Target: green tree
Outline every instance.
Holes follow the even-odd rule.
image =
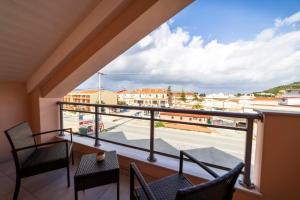
[[[199,101],[198,95],[199,94],[195,93],[194,94],[193,100],[195,101]]]
[[[192,108],[192,109],[199,110],[204,108],[202,104],[195,104],[197,105],[193,105]]]
[[[126,105],[126,102],[124,101],[118,100],[117,103],[119,105]]]
[[[165,124],[164,123],[159,121],[160,122],[155,122],[155,128],[164,127],[165,127]]]
[[[173,94],[172,93],[171,86],[168,86],[167,90],[168,102],[168,103],[171,108],[173,104],[172,100]]]
[[[186,102],[186,94],[183,89],[180,96],[180,100]]]

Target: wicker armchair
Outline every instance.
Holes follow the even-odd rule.
[[[236,167],[224,175],[223,176],[219,176],[212,170],[189,154],[183,151],[180,151],[180,156],[179,173],[176,174],[151,183],[146,183],[143,177],[135,164],[131,162],[130,169],[130,200],[136,199],[143,200],[145,199],[150,200],[194,200],[231,200],[234,192],[234,186],[237,179],[244,165],[243,163],[239,163]],[[214,180],[205,183],[194,185],[183,175],[183,156],[185,156],[205,170],[215,178]],[[135,188],[135,184],[134,182],[135,176],[140,184],[140,187]]]
[[[23,178],[50,171],[66,167],[67,169],[67,175],[68,187],[70,186],[70,182],[69,159],[72,155],[72,163],[74,163],[72,147],[72,139],[70,143],[64,140],[39,144],[36,143],[35,137],[44,134],[60,131],[70,131],[72,137],[72,129],[67,129],[55,130],[34,134],[33,134],[31,129],[27,123],[23,122],[5,131],[7,137],[12,148],[12,152],[15,164],[16,170],[16,182],[14,194],[13,199],[17,200],[21,182],[21,178]]]

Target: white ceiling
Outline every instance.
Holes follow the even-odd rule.
[[[33,71],[43,63],[43,62],[51,53],[64,39],[68,35],[101,0],[15,0],[1,0],[0,5],[0,80],[26,80]]]

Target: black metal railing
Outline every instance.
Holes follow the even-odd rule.
[[[245,167],[243,173],[243,179],[241,182],[241,184],[248,188],[254,187],[251,181],[251,169],[252,149],[253,129],[253,125],[256,120],[263,120],[261,113],[238,113],[234,112],[212,111],[196,110],[180,109],[164,108],[150,107],[130,106],[118,105],[96,104],[81,103],[65,102],[56,102],[59,106],[60,120],[60,128],[63,129],[64,128],[63,121],[63,112],[68,111],[93,114],[95,115],[95,136],[85,135],[90,138],[95,139],[95,146],[100,146],[100,141],[102,141],[124,146],[140,150],[149,152],[149,156],[147,159],[152,162],[156,162],[155,154],[157,154],[175,158],[179,158],[180,157],[162,152],[155,151],[154,149],[155,121],[164,122],[176,123],[190,125],[200,126],[224,129],[243,131],[246,133],[245,144],[245,150],[244,159]],[[99,138],[99,115],[104,115],[127,118],[145,120],[150,120],[150,148],[148,149],[118,142],[102,138]],[[155,113],[160,112],[166,112],[177,113],[192,114],[223,117],[228,117],[246,120],[246,127],[226,126],[222,125],[218,125],[203,123],[197,123],[182,121],[170,120],[155,118]],[[106,108],[125,109],[146,111],[150,113],[150,117],[143,117],[110,113],[101,112],[101,108]],[[72,109],[64,108],[64,105],[71,105],[76,108],[81,106],[88,107],[93,107],[95,111],[89,111],[78,109]],[[230,168],[210,163],[204,163],[211,167],[223,170],[230,170]]]

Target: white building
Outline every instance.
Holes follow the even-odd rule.
[[[117,92],[119,102],[123,102],[128,105],[137,106],[141,106],[162,107],[167,107],[169,106],[168,101],[167,89],[153,88],[143,88],[141,89],[137,89],[129,91],[130,90],[125,90]]]
[[[238,101],[234,100],[236,99],[234,95],[230,94],[219,93],[217,94],[209,94],[204,97],[204,101],[203,104],[206,109],[211,110],[217,110],[230,111],[238,109],[241,109],[236,107],[240,106],[238,105]]]
[[[300,106],[300,89],[288,89],[290,90],[286,90],[282,96],[281,100],[280,100],[279,104],[283,105],[294,106]]]

